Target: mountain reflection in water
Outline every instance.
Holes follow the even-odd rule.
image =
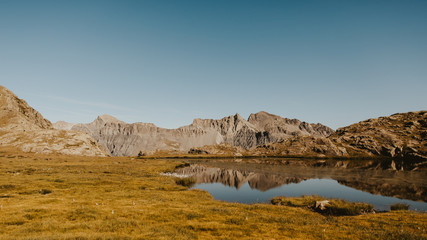
[[[197,184],[193,187],[209,191],[215,198],[228,201],[249,203],[254,202],[268,202],[270,198],[278,195],[293,196],[310,195],[317,194],[325,197],[342,198],[352,201],[371,201],[377,209],[386,210],[384,204],[391,204],[395,202],[406,202],[411,205],[411,208],[423,211],[427,211],[427,180],[426,171],[398,171],[377,169],[380,165],[365,161],[358,164],[351,164],[341,161],[311,161],[301,160],[289,161],[285,164],[260,164],[249,161],[239,162],[232,160],[221,160],[198,162],[186,168],[177,169],[175,173],[194,177]],[[414,200],[419,202],[406,201],[402,199]],[[368,166],[377,166],[371,168]]]

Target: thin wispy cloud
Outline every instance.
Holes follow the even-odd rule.
[[[41,95],[35,95],[35,96],[63,102],[71,104],[75,104],[89,107],[93,107],[111,110],[130,111],[134,111],[136,110],[130,108],[117,105],[105,103],[96,102],[88,101],[83,101],[62,97],[57,96]]]
[[[37,108],[39,111],[44,112],[45,110],[49,110],[51,112],[61,113],[65,113],[66,115],[82,117],[91,117],[96,116],[97,113],[92,111],[81,111],[83,112],[72,111],[64,109],[52,107],[45,106],[41,106]]]

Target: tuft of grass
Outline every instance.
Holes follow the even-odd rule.
[[[180,178],[175,180],[176,184],[186,187],[190,187],[194,185],[195,184],[195,180],[193,178],[189,177],[185,178]]]
[[[0,190],[14,189],[15,187],[15,185],[10,184],[6,184],[4,185],[0,185]]]
[[[70,212],[66,215],[66,219],[70,221],[85,221],[96,220],[97,213],[95,210],[91,209],[84,208],[80,208]]]
[[[391,204],[390,209],[391,211],[404,210],[409,210],[410,205],[409,205],[405,203],[397,203],[392,205]]]
[[[52,193],[52,191],[48,189],[40,189],[39,193],[43,195],[46,195]]]

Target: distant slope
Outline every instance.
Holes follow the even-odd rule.
[[[260,145],[284,140],[293,136],[326,136],[333,132],[333,130],[320,124],[310,124],[294,119],[290,120],[274,115],[263,112],[252,114],[248,122],[238,114],[218,119],[195,119],[192,124],[175,129],[168,129],[160,128],[150,123],[137,123],[129,124],[107,115],[99,116],[94,122],[87,124],[75,124],[72,129],[87,133],[93,137],[105,148],[113,155],[120,156],[124,156],[135,155],[142,151],[168,150],[173,151],[187,151],[193,148],[208,145],[217,145],[223,143],[239,147],[246,149],[250,149]],[[61,123],[64,127],[68,124]],[[59,124],[54,127],[61,127]]]
[[[3,147],[13,147],[28,152],[47,153],[45,154],[55,153],[75,155],[98,156],[106,156],[108,155],[96,141],[87,134],[75,131],[67,131],[54,129],[50,121],[44,119],[41,114],[27,104],[24,100],[20,99],[7,88],[0,86],[0,145]]]
[[[53,126],[55,129],[64,130],[71,130],[74,125],[77,125],[74,123],[70,123],[63,121],[59,121],[54,123],[53,122]]]

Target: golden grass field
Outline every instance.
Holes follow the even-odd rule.
[[[248,205],[216,201],[207,192],[199,190],[189,190],[185,187],[177,185],[174,178],[160,175],[161,172],[170,171],[184,160],[139,159],[128,157],[110,157],[104,158],[17,153],[4,148],[0,153],[0,239],[427,239],[427,214],[408,211],[400,211],[345,217],[324,216],[304,208],[258,204]]]

